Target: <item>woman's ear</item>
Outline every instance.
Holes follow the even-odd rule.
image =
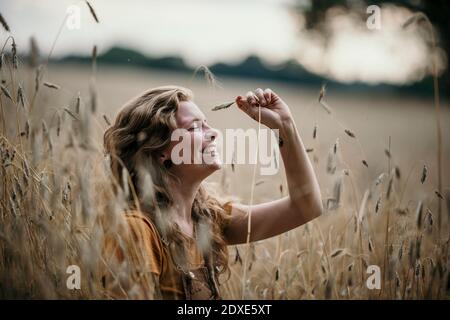
[[[161,153],[159,157],[159,163],[162,165],[163,164],[165,160],[169,159],[166,153]]]
[[[169,151],[165,151],[161,153],[159,159],[159,163],[168,169],[169,168],[172,166],[172,163]]]

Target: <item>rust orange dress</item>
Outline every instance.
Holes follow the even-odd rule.
[[[211,275],[207,267],[206,262],[194,238],[189,238],[187,245],[187,260],[189,264],[189,269],[185,271],[176,264],[169,251],[168,245],[162,238],[153,222],[146,216],[142,213],[136,210],[125,213],[126,220],[132,235],[132,240],[137,253],[132,260],[137,261],[144,259],[144,262],[140,261],[140,265],[144,265],[145,271],[150,272],[157,281],[156,297],[164,299],[191,299],[196,300],[219,299],[221,298],[216,284],[218,279]],[[125,258],[118,245],[108,242],[109,250],[113,250],[120,261]],[[232,207],[230,203],[226,203],[223,208],[225,209],[227,215],[230,215]]]

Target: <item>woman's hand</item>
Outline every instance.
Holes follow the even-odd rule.
[[[259,113],[258,107],[261,106],[261,123],[272,129],[282,129],[284,124],[288,120],[292,120],[292,116],[288,106],[277,94],[270,89],[263,90],[259,88],[254,91],[255,92],[249,91],[245,97],[240,96],[236,97],[235,101],[238,107],[255,120],[258,121]]]

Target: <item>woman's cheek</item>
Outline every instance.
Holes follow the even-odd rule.
[[[191,136],[191,155],[192,163],[197,164],[203,163],[202,162],[202,156],[203,142],[202,133],[200,132],[193,132]]]

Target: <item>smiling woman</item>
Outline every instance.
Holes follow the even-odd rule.
[[[238,96],[235,101],[239,108],[255,120],[260,115],[261,123],[272,129],[278,129],[283,143],[281,150],[288,179],[289,196],[275,201],[248,206],[216,198],[207,191],[203,183],[204,179],[221,168],[214,142],[218,132],[208,124],[204,115],[194,102],[192,92],[184,87],[166,86],[148,90],[126,104],[119,112],[112,126],[107,129],[104,135],[105,152],[110,155],[112,172],[118,183],[124,188],[127,172],[136,197],[129,196],[129,209],[125,214],[128,227],[124,234],[125,246],[114,239],[108,239],[106,246],[107,257],[121,261],[127,259],[124,250],[131,252],[129,262],[140,265],[142,274],[155,279],[156,287],[151,289],[144,286],[140,288],[148,297],[148,290],[154,290],[157,297],[168,299],[220,299],[218,275],[228,270],[228,258],[227,245],[236,244],[265,239],[287,231],[303,224],[320,215],[322,211],[322,203],[317,181],[287,105],[270,89],[248,92],[245,98]],[[189,163],[174,163],[173,150],[177,145],[177,141],[172,141],[171,134],[175,129],[184,129],[185,135],[193,144],[201,147],[199,151],[192,149]],[[208,153],[216,160],[211,162],[194,162],[194,157]],[[250,219],[252,227],[250,233],[248,226]],[[251,219],[247,217],[251,211]]]
[[[227,270],[227,250],[223,235],[223,230],[227,214],[226,206],[208,194],[201,182],[206,177],[220,168],[220,164],[185,164],[175,165],[170,157],[171,151],[176,144],[171,138],[171,131],[184,127],[193,140],[202,140],[204,134],[214,135],[214,130],[203,121],[201,128],[195,120],[200,118],[204,121],[204,116],[192,100],[192,92],[184,88],[172,86],[150,89],[127,103],[118,114],[113,125],[106,130],[104,137],[105,151],[111,155],[111,168],[116,179],[123,186],[123,170],[128,171],[138,199],[129,198],[131,210],[126,215],[130,227],[128,241],[128,249],[137,247],[136,253],[143,256],[133,261],[145,261],[146,270],[157,276],[158,290],[163,298],[169,299],[178,298],[218,298],[217,275]],[[116,257],[120,259],[125,258],[118,244],[109,243],[107,247],[116,251]],[[201,250],[194,240],[207,237],[208,241]],[[197,235],[203,231],[206,235]],[[203,142],[205,147],[209,142]]]

